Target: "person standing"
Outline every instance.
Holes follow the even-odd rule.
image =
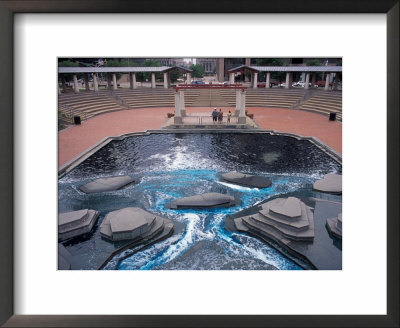
[[[231,112],[229,109],[227,116],[227,123],[230,123],[231,116]]]
[[[218,113],[216,108],[215,107],[212,113],[213,123],[216,122],[217,122]]]
[[[221,108],[218,113],[218,123],[221,124],[223,119],[223,113]]]

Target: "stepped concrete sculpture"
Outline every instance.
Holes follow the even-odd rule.
[[[99,215],[98,211],[87,209],[63,213],[59,214],[58,221],[58,237],[59,241],[61,241],[87,233],[91,231]]]
[[[129,176],[116,176],[114,177],[100,178],[79,187],[80,190],[87,194],[118,190],[134,182],[134,180]]]
[[[100,226],[100,232],[101,236],[112,241],[130,240],[137,239],[148,239],[153,237],[162,231],[166,223],[170,223],[170,221],[143,210],[143,209],[135,207],[129,207],[108,213],[104,219]]]
[[[72,260],[72,256],[66,248],[60,243],[58,245],[58,269],[61,270],[71,270],[72,265],[71,264]]]
[[[198,195],[186,197],[175,200],[166,206],[171,209],[197,208],[227,207],[235,206],[236,204],[234,197],[225,194],[217,193],[207,193]]]
[[[278,198],[270,201],[262,205],[258,213],[247,216],[233,219],[237,230],[246,232],[250,232],[271,238],[277,242],[288,244],[291,240],[300,241],[313,241],[314,237],[314,220],[311,208],[307,206],[297,198],[293,197],[287,198]]]
[[[321,192],[337,194],[342,194],[342,175],[334,174],[328,174],[323,177],[323,179],[316,181],[313,186],[313,190],[319,191]]]
[[[329,233],[338,238],[342,239],[342,213],[339,213],[337,217],[333,218],[328,218],[326,221],[326,226],[328,230]]]
[[[248,187],[261,188],[265,188],[270,187],[272,183],[271,180],[266,177],[246,174],[241,173],[234,171],[233,171],[223,174],[222,173],[222,178],[227,181],[236,184]]]

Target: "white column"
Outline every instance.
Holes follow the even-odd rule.
[[[136,73],[132,73],[132,85],[133,89],[136,89],[137,88]]]
[[[308,72],[307,71],[306,75],[304,88],[307,89],[309,89],[310,73]]]
[[[113,90],[117,90],[117,86],[116,73],[112,73],[113,86]]]
[[[187,73],[186,76],[187,74],[187,78],[186,82],[187,84],[191,84],[191,73]]]
[[[181,116],[186,116],[185,105],[184,96],[184,92],[183,90],[179,90],[180,104],[180,110]]]
[[[98,89],[98,82],[97,75],[95,72],[93,75],[93,76],[94,91],[96,91],[97,93]]]
[[[174,123],[182,123],[182,119],[180,109],[180,92],[177,90],[176,90],[174,95],[175,99],[175,108]]]
[[[291,74],[292,73],[288,72],[287,71],[286,76],[285,89],[289,89],[291,88],[292,80],[291,82],[292,78]]]
[[[164,72],[164,88],[167,89],[168,89],[169,85],[168,81],[169,79],[169,74],[166,72]]]
[[[266,83],[265,87],[268,88],[270,88],[270,72],[267,72],[266,75]]]
[[[240,89],[236,89],[236,101],[235,112],[235,116],[239,116],[240,112],[241,104],[241,91]]]
[[[245,91],[241,91],[240,102],[241,106],[240,107],[240,111],[238,121],[239,124],[246,124],[245,104]]]
[[[234,73],[229,73],[229,82],[230,84],[234,84]]]
[[[328,91],[329,90],[330,78],[330,73],[327,73],[326,75],[326,79],[325,84],[324,91]]]
[[[252,85],[254,89],[257,89],[258,77],[258,73],[253,73],[252,76]]]
[[[153,71],[151,74],[151,88],[156,88],[155,78],[155,74]]]
[[[77,75],[75,74],[73,74],[74,90],[75,93],[79,93],[79,88],[77,79]]]

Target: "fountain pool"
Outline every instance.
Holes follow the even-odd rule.
[[[100,239],[98,228],[107,213],[125,207],[139,207],[171,220],[175,223],[174,235],[143,250],[139,247],[128,250],[110,260],[104,269],[133,270],[267,270],[271,269],[297,270],[302,268],[276,250],[257,239],[241,233],[232,233],[226,230],[224,225],[226,216],[236,213],[268,199],[289,194],[303,198],[318,197],[318,193],[312,190],[313,183],[327,173],[341,173],[341,165],[309,141],[291,137],[256,133],[156,133],[147,135],[136,136],[110,142],[59,180],[59,213],[91,207],[101,213],[92,233],[64,242],[64,246],[76,259],[81,269],[93,269],[97,252],[111,252],[120,246]],[[241,201],[239,205],[227,208],[173,210],[166,208],[166,204],[178,198],[207,192],[217,192],[231,195]],[[96,194],[85,194],[79,190],[79,186],[95,179],[115,175],[129,175],[138,182],[123,189]],[[273,186],[263,189],[243,187],[221,181],[220,174],[232,171],[268,176]],[[341,195],[324,195],[332,200],[341,201]]]

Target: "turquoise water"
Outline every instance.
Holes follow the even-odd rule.
[[[293,193],[300,197],[316,197],[311,185],[328,172],[340,172],[342,167],[309,143],[290,138],[265,135],[250,136],[230,134],[224,136],[208,134],[202,135],[178,135],[170,134],[128,138],[121,141],[113,142],[92,156],[59,181],[59,212],[84,208],[92,208],[101,212],[93,234],[87,238],[66,243],[67,250],[84,255],[105,249],[98,235],[98,228],[107,212],[130,206],[137,206],[173,221],[176,225],[175,233],[170,237],[145,249],[139,247],[126,251],[112,259],[104,269],[133,270],[266,270],[270,269],[295,270],[302,269],[273,248],[253,237],[240,233],[231,233],[224,228],[226,217],[272,197]],[[207,192],[217,192],[232,195],[240,203],[236,206],[227,208],[173,210],[166,208],[166,204],[177,198],[198,194]],[[124,174],[132,176],[137,182],[121,190],[104,193],[87,195],[79,191],[78,186],[99,177]],[[220,175],[231,170],[268,176],[272,182],[272,186],[266,189],[248,188],[220,181]]]
[[[240,233],[231,233],[224,228],[224,220],[226,216],[252,206],[272,196],[294,191],[311,182],[308,178],[300,177],[292,177],[276,175],[268,175],[274,184],[269,188],[263,189],[243,187],[219,181],[219,173],[212,170],[177,170],[173,171],[152,172],[144,176],[136,187],[137,191],[145,197],[153,212],[159,215],[185,224],[186,228],[184,232],[121,261],[116,268],[123,270],[137,269],[142,270],[167,268],[182,269],[260,269],[268,267],[267,263],[279,269],[300,269],[296,264],[284,257],[280,253],[256,239],[244,235]],[[209,191],[209,190],[229,194],[242,201],[240,205],[228,208],[171,210],[164,206],[168,203],[177,198],[183,197],[191,193],[195,194]],[[202,248],[206,247],[214,250],[203,252],[198,251],[186,254],[189,250],[200,242]],[[114,263],[108,267],[113,268]]]

